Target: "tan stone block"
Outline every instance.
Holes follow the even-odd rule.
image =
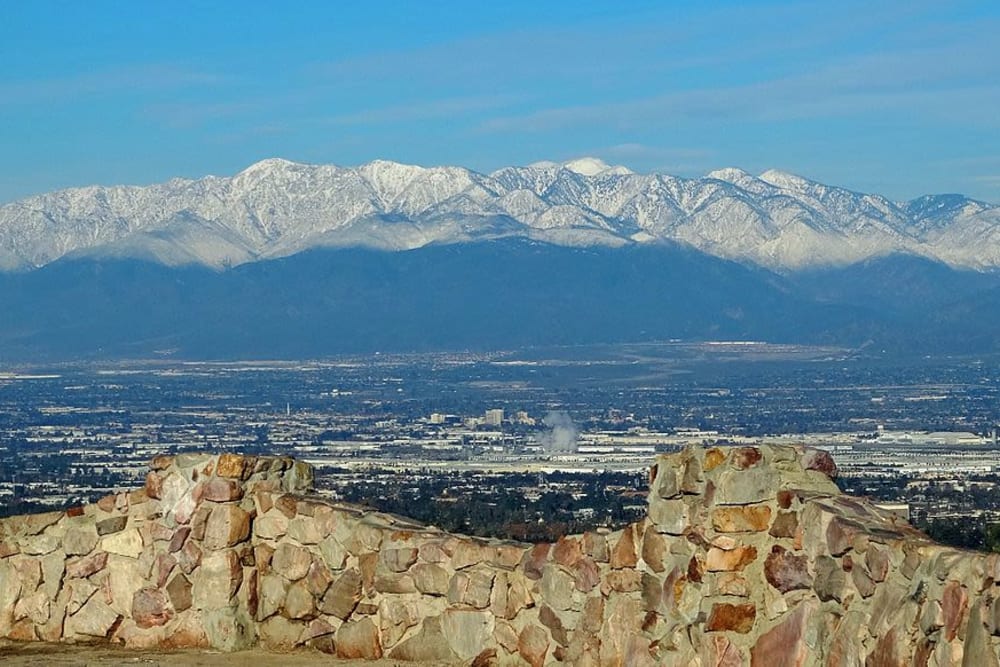
[[[493,639],[493,630],[497,620],[487,611],[470,611],[458,609],[446,609],[441,616],[441,632],[453,652],[462,660],[471,660],[481,653]]]
[[[65,633],[67,637],[86,636],[103,638],[108,636],[121,616],[96,597],[91,597],[85,605],[75,614],[66,619],[66,626]]]
[[[359,621],[349,622],[339,627],[335,635],[335,644],[338,657],[344,659],[356,659],[375,660],[381,658],[383,653],[378,630],[371,618],[365,618]]]
[[[589,531],[582,536],[582,546],[585,553],[599,563],[608,562],[610,554],[605,536],[597,532]]]
[[[362,595],[362,578],[360,572],[355,569],[347,569],[330,586],[320,602],[319,608],[323,613],[331,615],[343,620],[347,620],[360,602]]]
[[[286,595],[284,604],[285,614],[289,619],[304,620],[308,620],[316,617],[316,610],[315,597],[308,587],[306,580],[302,579],[292,584],[289,588]]]
[[[494,631],[494,639],[509,655],[518,652],[518,634],[512,625],[508,622],[504,620],[497,620]]]
[[[283,541],[276,549],[271,559],[271,570],[283,576],[290,581],[295,581],[306,576],[312,563],[312,555],[306,548]]]
[[[606,589],[607,591],[624,592],[633,592],[641,589],[642,572],[636,570],[618,570],[607,573],[602,583],[602,592]]]
[[[725,453],[720,448],[714,447],[705,451],[703,468],[707,472],[711,471],[717,467],[725,461],[726,457]]]
[[[220,477],[235,479],[247,479],[257,461],[255,457],[246,457],[239,455],[226,453],[219,456],[215,468],[215,474]]]
[[[756,548],[752,546],[740,546],[729,550],[724,550],[713,547],[709,549],[706,559],[706,570],[710,572],[731,571],[739,571],[744,569],[747,565],[755,560],[757,556]]]
[[[390,648],[397,644],[410,628],[416,626],[420,621],[423,614],[432,613],[429,609],[421,610],[413,600],[391,600],[383,597],[379,605],[378,620],[381,642],[384,648]]]
[[[233,546],[247,539],[250,532],[250,515],[238,506],[233,504],[215,504],[208,516],[202,545],[207,549],[212,550],[221,549]]]
[[[15,621],[27,618],[34,624],[41,625],[48,621],[50,612],[50,604],[49,597],[41,589],[30,595],[26,596],[20,598],[14,607],[14,613],[13,617]]]
[[[516,568],[522,560],[526,549],[518,545],[500,545],[493,549],[493,556],[490,561],[491,565],[507,570],[512,570]]]
[[[713,595],[743,597],[749,597],[750,588],[746,578],[742,575],[736,572],[720,572],[712,576],[710,593]]]
[[[406,572],[410,567],[416,563],[418,556],[418,549],[414,547],[407,548],[383,548],[379,553],[379,559],[381,564],[393,572],[399,573]]]
[[[646,529],[642,539],[642,560],[655,572],[662,572],[665,568],[664,562],[667,555],[667,546],[666,541],[657,530],[651,526]]]
[[[638,561],[635,539],[635,526],[633,523],[622,530],[610,554],[610,566],[615,569],[634,568]]]
[[[450,577],[447,571],[439,565],[431,563],[418,563],[412,567],[411,573],[417,590],[428,595],[442,596],[447,594],[449,586]]]
[[[448,600],[453,604],[466,605],[475,609],[484,609],[489,607],[495,574],[486,568],[475,568],[477,569],[457,571],[451,579],[448,594]]]
[[[666,500],[658,499],[651,499],[648,510],[648,518],[656,527],[659,532],[674,535],[683,535],[690,526],[690,509],[688,503],[681,499]]]
[[[192,580],[193,588],[192,597],[194,606],[202,610],[209,610],[229,608],[233,599],[242,582],[242,568],[237,555],[233,550],[210,552],[204,557],[200,566],[194,574]]]
[[[306,625],[281,616],[272,616],[258,626],[259,642],[267,651],[284,652],[290,651],[300,644],[300,639],[306,631]]]
[[[767,530],[770,524],[771,514],[771,508],[766,505],[753,505],[747,506],[720,507],[714,510],[712,516],[713,529],[723,533],[746,532],[761,532]]]
[[[287,532],[288,537],[302,544],[310,545],[319,543],[324,537],[313,518],[308,516],[297,516],[288,523]]]

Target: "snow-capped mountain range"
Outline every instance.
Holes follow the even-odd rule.
[[[563,163],[545,162],[483,174],[459,167],[420,167],[379,160],[354,168],[296,163],[280,159],[264,159],[232,177],[210,176],[194,180],[174,179],[158,185],[71,188],[0,205],[0,270],[31,269],[67,256],[142,258],[172,266],[199,264],[219,268],[290,255],[310,248],[360,246],[392,251],[517,236],[562,246],[618,246],[666,242],[681,243],[711,255],[783,271],[847,264],[896,253],[924,256],[955,267],[989,270],[1000,267],[1000,207],[958,195],[931,195],[903,202],[826,185],[775,169],[756,175],[734,168],[720,169],[695,180],[660,174],[640,174],[590,157]]]

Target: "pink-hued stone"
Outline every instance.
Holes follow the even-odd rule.
[[[770,585],[783,593],[798,589],[809,589],[812,584],[812,578],[808,570],[808,558],[805,554],[797,555],[778,545],[774,545],[764,564],[764,574]]]
[[[551,544],[541,543],[536,545],[525,553],[522,567],[525,575],[532,579],[540,579],[542,576],[542,571],[548,560],[549,553],[551,548]]]
[[[582,557],[583,553],[581,542],[578,538],[568,537],[561,537],[554,546],[552,552],[552,559],[556,562],[566,567],[570,568]]]
[[[755,447],[744,447],[740,448],[735,448],[732,452],[730,458],[731,463],[735,468],[743,470],[752,467],[761,461],[762,457],[761,451]]]
[[[549,647],[549,642],[547,633],[542,628],[528,624],[521,632],[518,638],[518,654],[532,667],[542,667],[545,661],[545,657]]]
[[[216,477],[201,482],[196,486],[193,492],[196,500],[200,500],[218,502],[227,502],[239,500],[243,497],[243,489],[240,483],[235,480]]]
[[[807,470],[813,470],[821,472],[832,479],[837,477],[838,470],[833,458],[827,451],[807,447],[803,454],[801,461],[802,466]]]
[[[890,564],[888,551],[875,545],[869,545],[865,555],[865,562],[871,576],[875,582],[880,582],[884,581],[888,574]]]
[[[155,566],[155,571],[157,575],[156,583],[158,587],[162,588],[165,584],[174,568],[177,563],[177,559],[172,555],[168,553],[161,553],[156,557]]]
[[[192,529],[188,526],[184,526],[176,529],[170,539],[168,546],[168,552],[174,553],[180,550],[184,544]]]
[[[739,648],[723,635],[715,634],[703,639],[701,654],[703,667],[742,667],[744,663],[743,656]]]
[[[903,659],[901,655],[903,651],[898,638],[896,628],[890,628],[883,636],[879,638],[872,653],[867,657],[866,664],[879,667],[906,667],[910,662]]]
[[[968,594],[964,586],[955,581],[949,581],[945,586],[942,596],[941,604],[944,622],[944,637],[946,641],[951,641],[956,637],[964,612],[968,604]]]
[[[161,499],[163,477],[157,473],[152,471],[147,474],[145,480],[145,490],[148,497],[154,499]]]
[[[805,640],[806,628],[809,620],[815,609],[815,603],[803,602],[796,609],[785,616],[783,621],[760,636],[751,651],[750,667],[802,667],[805,663],[809,650]]]
[[[173,617],[173,612],[168,602],[167,594],[160,589],[143,588],[136,592],[132,599],[131,615],[133,619],[140,628],[149,628],[164,625]]]
[[[88,556],[68,562],[66,566],[66,578],[81,578],[88,577],[102,570],[107,565],[108,553],[103,551],[98,551]]]
[[[574,577],[574,584],[577,590],[586,593],[594,589],[600,582],[600,571],[596,563],[590,557],[584,557],[577,561],[572,569]]]
[[[797,512],[793,511],[779,511],[776,515],[768,534],[773,537],[786,538],[794,538],[799,532],[799,517]]]
[[[200,564],[202,557],[202,550],[193,540],[189,540],[184,546],[176,555],[177,560],[180,567],[185,573],[189,574]]]
[[[851,520],[845,519],[838,517],[834,517],[830,522],[827,528],[826,534],[827,544],[830,554],[836,556],[842,555],[852,548],[854,539],[856,535],[864,530],[863,526]]]

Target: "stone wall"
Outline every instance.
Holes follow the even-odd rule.
[[[648,518],[617,532],[597,531],[533,546],[453,535],[399,518],[311,498],[312,469],[286,458],[190,455],[157,458],[142,490],[110,496],[80,509],[0,520],[0,637],[28,641],[115,641],[133,647],[201,647],[234,650],[256,646],[279,651],[307,645],[343,657],[486,664],[734,665],[967,665],[1000,666],[1000,556],[964,552],[936,545],[906,524],[862,500],[841,495],[830,479],[836,468],[824,452],[790,447],[695,449],[659,458],[652,468]]]

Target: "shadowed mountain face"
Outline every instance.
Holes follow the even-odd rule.
[[[402,253],[351,248],[314,250],[291,257],[242,265],[223,272],[193,266],[173,268],[137,260],[84,258],[58,261],[35,271],[0,275],[0,352],[3,360],[141,356],[167,351],[183,358],[298,358],[350,352],[485,349],[531,345],[683,339],[696,340],[755,340],[859,346],[872,343],[903,351],[994,349],[996,328],[986,332],[951,325],[956,318],[967,318],[979,298],[1000,299],[1000,280],[989,274],[958,272],[928,260],[897,257],[829,271],[782,276],[667,244],[581,249],[512,240],[428,247]]]

